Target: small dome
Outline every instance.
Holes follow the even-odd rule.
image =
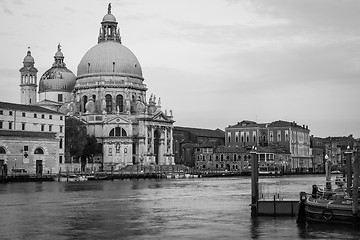
[[[58,50],[55,54],[55,57],[64,57],[62,52]]]
[[[115,16],[110,13],[106,14],[103,18],[102,22],[116,22],[116,20]]]
[[[71,92],[74,88],[76,80],[76,77],[74,73],[66,68],[67,67],[62,68],[58,67],[52,67],[43,74],[40,80],[39,85],[39,93],[45,92],[56,91],[60,91]]]
[[[31,56],[31,52],[29,49],[27,52],[27,56],[25,56],[23,62],[25,67],[29,67],[33,66],[35,62],[33,57]]]
[[[115,41],[107,41],[105,42],[101,42],[96,45],[89,50],[84,56],[80,62],[78,66],[77,74],[78,78],[94,75],[113,75],[133,77],[143,80],[141,67],[139,62],[135,55],[126,47],[120,43]]]

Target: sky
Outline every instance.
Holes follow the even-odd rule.
[[[153,94],[161,98],[162,110],[172,110],[176,126],[212,129],[224,129],[243,120],[249,120],[264,123],[282,120],[309,126],[310,134],[318,137],[337,136],[349,136],[360,137],[360,113],[359,109],[360,71],[360,1],[356,0],[170,0],[79,0],[75,1],[69,0],[56,1],[52,0],[0,0],[0,101],[20,103],[20,67],[30,45],[39,79],[44,72],[51,67],[58,44],[61,44],[67,67],[76,74],[78,64],[86,52],[96,44],[102,18],[107,13],[108,3],[112,4],[112,14],[116,17],[123,44],[135,54],[141,65],[145,83],[148,87],[147,98]]]

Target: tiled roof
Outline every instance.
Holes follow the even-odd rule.
[[[40,132],[22,131],[18,131],[4,130],[0,130],[0,136],[18,137],[27,138],[40,138],[55,139],[56,135],[56,133],[54,132]]]
[[[184,131],[189,132],[197,136],[206,137],[221,138],[225,138],[225,132],[219,129],[214,130],[208,129],[192,128],[188,127],[184,127],[174,126],[174,131]]]
[[[253,121],[246,120],[242,120],[244,121],[239,122],[236,124],[231,126],[230,124],[228,127],[229,128],[242,128],[257,127],[262,128],[266,127],[267,124],[265,123],[257,123]]]
[[[18,110],[23,111],[39,112],[43,113],[60,114],[62,114],[61,113],[45,108],[38,106],[34,105],[30,105],[18,104],[6,102],[0,102],[0,109]]]

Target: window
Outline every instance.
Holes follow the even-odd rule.
[[[60,126],[60,133],[64,132],[63,131],[63,126]]]
[[[273,142],[273,131],[270,131],[269,136],[269,141],[272,142]]]
[[[0,110],[0,115],[3,115],[3,110]]]
[[[44,130],[45,125],[41,125],[41,131],[45,131]]]
[[[86,107],[85,109],[86,105],[86,104],[88,100],[87,96],[83,96],[83,111],[85,114],[86,111]]]
[[[63,120],[63,116],[60,116],[60,120]]]
[[[37,148],[34,152],[34,154],[44,154],[44,152],[41,148]]]
[[[246,132],[246,142],[249,142],[250,140],[250,133],[248,132]]]
[[[26,113],[24,111],[22,114],[22,117],[26,117]]]
[[[224,159],[224,157],[222,153],[220,156],[220,161],[223,161]]]
[[[49,119],[52,119],[52,115],[49,115]]]
[[[63,102],[63,95],[62,94],[58,94],[58,102]]]
[[[241,142],[244,142],[244,132],[242,132],[240,133],[241,137]]]
[[[44,119],[45,117],[44,113],[43,115],[42,113],[41,118]]]
[[[12,129],[12,122],[9,122],[9,129]]]
[[[111,111],[112,113],[112,96],[108,94],[105,96],[106,106],[106,112],[110,113]]]
[[[34,114],[34,118],[37,118],[37,114],[35,112]]]
[[[0,154],[6,154],[6,151],[4,147],[0,147]]]
[[[235,153],[233,156],[233,161],[236,161],[237,159],[237,155]]]
[[[49,132],[53,131],[52,130],[52,125],[49,125]]]
[[[22,130],[25,130],[25,123],[22,123]]]
[[[28,145],[24,145],[23,151],[24,150],[25,151],[29,151],[29,146]]]
[[[64,139],[60,138],[59,147],[61,150],[63,147],[63,140]]]
[[[230,144],[231,140],[231,132],[228,132],[228,141]]]
[[[110,131],[109,136],[123,136],[123,137],[127,136],[127,134],[125,130],[120,127],[116,127],[114,128]]]
[[[9,111],[9,115],[12,116],[13,114],[13,112],[11,111]]]
[[[4,128],[3,127],[3,123],[4,122],[0,121],[0,129]]]
[[[64,156],[59,156],[59,163],[61,164],[63,162],[63,158],[62,157]]]
[[[123,112],[123,96],[121,95],[117,95],[116,98],[116,111]]]
[[[289,141],[289,130],[285,130],[285,141]]]
[[[281,141],[281,130],[277,130],[277,140],[278,142]]]
[[[235,142],[239,142],[239,132],[235,132]]]
[[[253,137],[253,142],[257,142],[256,139],[257,139],[257,135],[256,131],[253,131],[252,135]]]

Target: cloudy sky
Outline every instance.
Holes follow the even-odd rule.
[[[139,58],[148,90],[147,97],[152,93],[161,98],[163,110],[173,110],[176,126],[222,129],[245,119],[261,123],[279,120],[292,121],[309,126],[312,135],[321,137],[353,135],[360,138],[360,96],[360,1],[356,0],[172,0],[112,0],[112,13],[118,20],[123,43]],[[0,101],[20,103],[19,72],[29,45],[35,60],[35,65],[39,71],[38,78],[52,65],[58,42],[62,45],[66,66],[76,74],[78,64],[86,51],[96,44],[101,20],[107,12],[108,1],[70,0],[55,1],[51,0],[0,0]]]

